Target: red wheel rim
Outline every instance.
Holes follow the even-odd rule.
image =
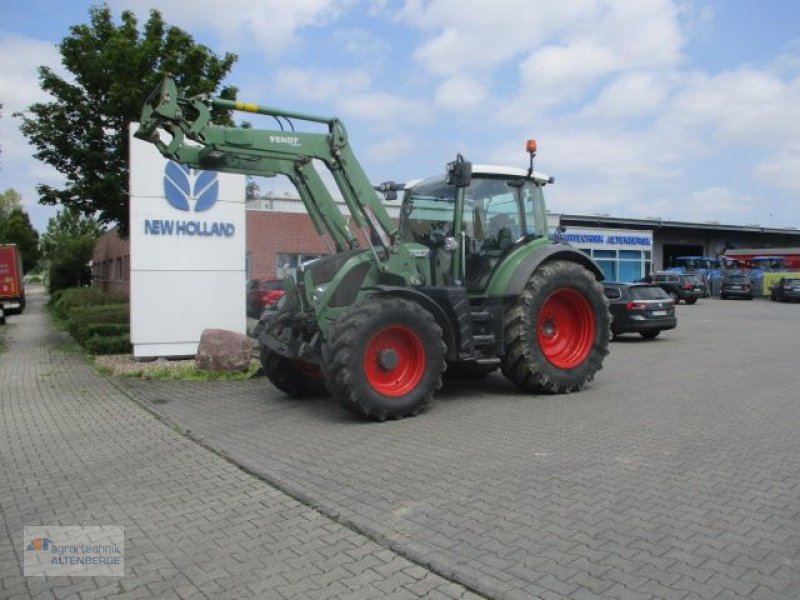
[[[413,390],[419,383],[423,376],[425,368],[425,353],[422,341],[414,331],[402,325],[394,325],[379,330],[367,343],[363,361],[364,371],[368,382],[376,391],[384,395],[395,397],[402,396]]]
[[[590,303],[584,295],[575,289],[567,288],[558,288],[547,297],[539,313],[537,324],[537,337],[539,345],[546,359],[558,368],[571,368],[580,364],[586,357],[591,349],[595,336],[595,317]]]

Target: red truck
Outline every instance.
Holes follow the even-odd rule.
[[[25,307],[25,294],[23,280],[22,259],[21,254],[15,244],[1,244],[0,249],[0,304],[4,309],[4,314],[21,313]]]

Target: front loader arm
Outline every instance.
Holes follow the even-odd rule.
[[[287,175],[295,185],[318,232],[330,235],[339,251],[357,247],[357,240],[312,164],[313,159],[322,161],[330,171],[357,227],[371,226],[387,249],[397,233],[397,227],[383,206],[349,145],[345,127],[336,117],[324,117],[221,99],[209,100],[201,96],[186,98],[180,95],[173,79],[165,77],[160,86],[152,92],[144,107],[136,136],[152,143],[167,157],[195,168],[262,176]],[[220,126],[211,123],[211,107],[215,107],[320,123],[328,126],[328,134]],[[159,134],[164,131],[172,138],[165,142]]]

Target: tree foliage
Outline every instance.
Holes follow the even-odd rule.
[[[63,64],[74,77],[69,81],[60,77],[47,67],[39,67],[40,87],[54,98],[53,102],[32,104],[22,116],[21,130],[37,150],[35,157],[59,170],[67,179],[64,189],[43,185],[38,186],[42,204],[61,204],[88,216],[96,216],[100,222],[118,224],[122,235],[127,235],[128,217],[128,124],[138,119],[146,98],[165,72],[172,74],[180,87],[190,94],[214,94],[238,57],[227,52],[222,58],[198,43],[185,31],[165,24],[159,11],[152,10],[141,34],[135,15],[129,11],[121,13],[121,23],[116,26],[110,7],[104,5],[90,8],[90,23],[71,27],[69,35],[58,44]],[[226,98],[235,98],[236,88],[226,87],[218,94]],[[216,113],[216,121],[224,123],[230,122],[229,113]]]
[[[91,271],[89,267],[96,242],[103,232],[103,228],[95,218],[82,216],[75,208],[66,208],[57,212],[57,215],[49,220],[46,232],[42,235],[41,246],[43,255],[49,260],[50,266],[49,280],[51,292],[75,286],[88,285],[91,281]]]
[[[17,199],[16,203],[6,214],[2,214],[2,204],[0,204],[0,243],[11,243],[16,244],[22,256],[23,272],[28,273],[35,269],[40,258],[39,235],[32,225],[28,214],[19,204],[18,195],[14,190],[8,190],[0,195],[0,199],[9,198],[9,192],[13,192],[10,197]]]
[[[9,188],[0,194],[0,224],[8,217],[13,209],[17,208],[21,208],[21,194],[12,188]]]

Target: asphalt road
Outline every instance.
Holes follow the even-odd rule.
[[[126,382],[129,393],[197,440],[345,526],[479,594],[499,598],[708,598],[794,598],[800,596],[800,376],[797,359],[800,335],[800,306],[766,301],[723,301],[711,298],[678,308],[679,328],[649,342],[633,334],[614,341],[604,368],[584,391],[566,396],[527,396],[496,374],[482,381],[447,383],[432,410],[420,417],[382,424],[354,420],[327,397],[301,401],[287,398],[263,379],[240,382]]]

